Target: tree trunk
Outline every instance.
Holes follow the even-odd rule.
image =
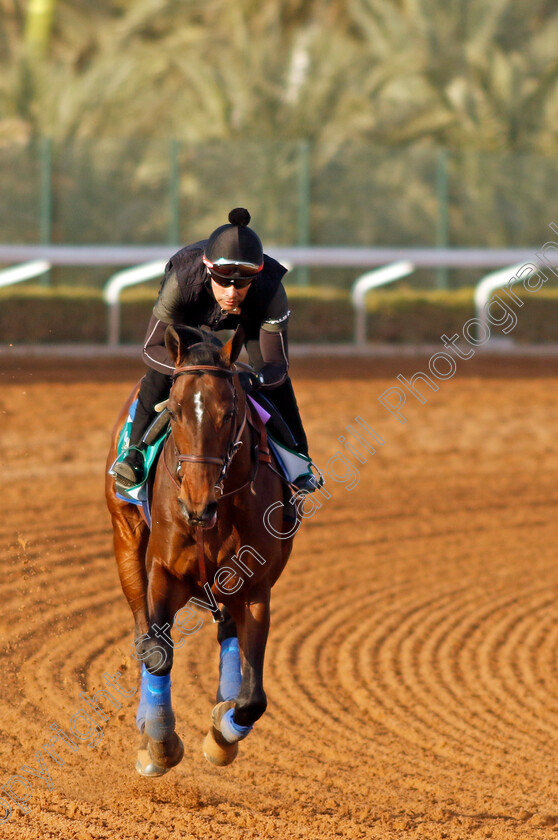
[[[44,57],[48,48],[56,0],[30,0],[27,11],[25,31],[25,42],[31,54],[38,57]]]

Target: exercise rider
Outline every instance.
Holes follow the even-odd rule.
[[[245,344],[251,364],[257,375],[256,386],[279,411],[291,432],[290,446],[296,451],[308,456],[308,445],[288,371],[288,352],[287,331],[289,314],[287,296],[281,280],[288,270],[274,259],[264,254],[260,237],[249,227],[250,215],[244,208],[236,208],[229,213],[229,223],[218,227],[207,239],[182,248],[168,261],[157,300],[148,326],[142,355],[148,369],[141,382],[135,416],[131,427],[129,448],[113,469],[122,487],[135,486],[144,480],[144,434],[156,415],[154,406],[168,398],[174,366],[165,347],[164,336],[167,325],[184,325],[208,328],[212,331],[234,329],[242,323],[246,337]],[[316,478],[306,476],[296,482],[301,490],[311,492],[317,488]]]

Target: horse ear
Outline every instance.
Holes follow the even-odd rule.
[[[181,341],[178,333],[173,326],[169,325],[165,332],[165,345],[168,353],[175,366],[178,367],[181,359]]]
[[[243,326],[239,325],[236,329],[234,334],[230,340],[224,345],[221,351],[221,357],[228,365],[232,365],[238,357],[244,344],[246,337],[245,331]]]

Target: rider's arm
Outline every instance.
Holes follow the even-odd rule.
[[[168,325],[180,320],[179,314],[183,306],[181,291],[178,284],[177,274],[170,260],[165,269],[165,273],[146,333],[142,356],[146,364],[162,373],[169,374],[174,370],[174,365],[167,352],[164,339],[166,329]]]
[[[174,371],[174,365],[170,358],[166,349],[164,338],[168,324],[158,318],[153,314],[149,322],[144,341],[142,356],[144,361],[148,366],[157,370],[162,373],[169,374]]]
[[[153,311],[156,318],[164,322],[168,325],[179,321],[181,313],[184,307],[184,303],[181,290],[178,281],[177,273],[170,260],[165,269],[165,273]]]
[[[270,390],[279,386],[288,378],[288,344],[287,329],[289,313],[287,296],[283,286],[279,285],[277,291],[270,301],[263,321],[260,326],[259,342],[247,342],[247,349],[253,365],[258,372],[258,377],[262,388]]]

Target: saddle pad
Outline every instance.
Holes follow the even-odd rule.
[[[251,395],[247,395],[247,398],[250,403],[257,412],[265,426],[268,422],[272,415],[256,401]]]
[[[268,431],[268,442],[276,457],[279,465],[286,479],[291,483],[303,476],[309,476],[313,475],[311,467],[313,462],[309,457],[295,451],[278,442]]]

